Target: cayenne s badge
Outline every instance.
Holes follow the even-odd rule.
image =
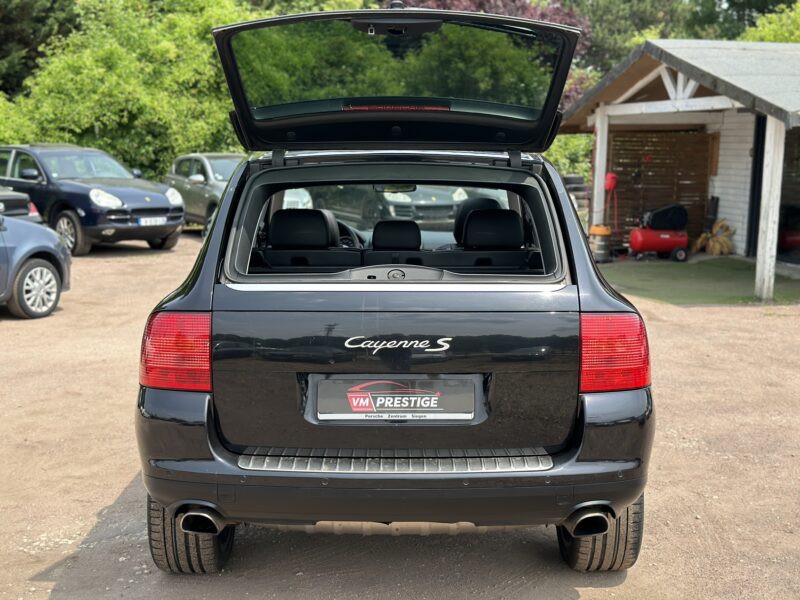
[[[435,343],[432,347],[430,340],[376,340],[367,338],[364,336],[355,336],[347,339],[344,343],[345,347],[352,349],[364,348],[371,349],[373,356],[383,349],[406,348],[422,349],[426,352],[444,352],[450,348],[450,342],[454,339],[450,337],[438,338]]]

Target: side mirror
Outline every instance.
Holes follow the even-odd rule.
[[[25,168],[27,169],[22,169],[20,173],[20,177],[25,180],[33,181],[37,181],[41,178],[40,173],[37,168]]]
[[[206,179],[204,175],[202,174],[197,173],[192,175],[188,178],[188,181],[193,184],[202,184],[206,183]]]
[[[142,178],[143,174],[141,170],[136,168],[135,168],[131,170],[131,172],[134,178]]]

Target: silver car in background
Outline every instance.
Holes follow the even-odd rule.
[[[184,199],[186,223],[196,223],[207,225],[213,215],[230,178],[238,164],[246,157],[242,154],[214,153],[194,153],[178,157],[173,163],[169,173],[164,177],[164,182],[179,191]]]
[[[47,316],[55,310],[59,302],[61,293],[69,289],[71,257],[70,251],[56,232],[46,227],[17,218],[10,218],[0,215],[0,305],[5,304],[13,315],[22,318],[39,318]]]

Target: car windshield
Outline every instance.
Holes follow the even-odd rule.
[[[211,167],[213,179],[217,181],[228,181],[232,175],[236,167],[241,161],[241,157],[226,157],[222,158],[208,158]]]
[[[100,152],[62,152],[60,153],[47,153],[40,156],[54,179],[114,178],[123,179],[133,179],[132,173],[118,162],[108,155]]]
[[[490,204],[499,208],[509,208],[508,192],[500,189],[460,186],[399,184],[351,185],[314,186],[288,189],[283,192],[281,208],[325,209],[331,211],[336,219],[363,233],[365,238],[369,238],[376,223],[383,220],[413,220],[419,225],[425,247],[434,247],[455,242],[453,234],[456,218],[461,204],[468,199],[483,199]]]

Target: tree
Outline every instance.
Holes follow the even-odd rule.
[[[790,7],[786,6],[779,7],[775,13],[761,16],[753,27],[748,28],[740,38],[746,41],[761,41],[791,43],[800,43],[800,1]]]
[[[11,112],[23,127],[1,136],[7,140],[29,136],[26,141],[72,142],[105,149],[131,166],[142,168],[149,176],[162,174],[176,154],[205,148],[222,149],[236,147],[228,116],[230,101],[210,32],[213,26],[252,19],[255,14],[235,0],[220,0],[210,3],[200,0],[163,0],[156,2],[141,0],[83,0],[78,6],[80,30],[61,40],[54,41],[47,49],[37,72],[26,82],[27,94],[16,98]]]
[[[569,6],[582,15],[592,24],[592,35],[591,44],[582,59],[582,64],[604,73],[623,60],[640,41],[646,31],[648,37],[673,37],[683,34],[690,9],[689,4],[683,0],[638,0],[634,2],[627,2],[619,0],[569,0]]]
[[[754,25],[760,16],[774,12],[786,0],[692,0],[691,5],[692,9],[687,22],[687,28],[690,35],[696,37],[724,39],[734,39],[741,35],[745,29]]]
[[[0,92],[12,96],[21,90],[23,80],[33,72],[37,61],[42,56],[42,46],[53,37],[66,35],[77,25],[77,15],[73,0],[3,0],[0,4]]]

